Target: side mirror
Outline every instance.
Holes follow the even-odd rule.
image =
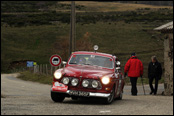
[[[121,64],[120,61],[117,61],[116,64],[118,66],[122,65]]]
[[[65,68],[65,66],[67,63],[68,62],[62,61],[62,63],[64,66]]]
[[[62,64],[65,65],[68,63],[66,61],[62,61]]]
[[[118,70],[116,71],[121,70],[120,64],[121,65],[120,61],[117,61],[116,64],[117,65],[116,70]]]

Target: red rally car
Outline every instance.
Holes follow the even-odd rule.
[[[81,97],[97,97],[103,99],[103,101],[107,104],[108,104],[112,103],[115,99],[119,99],[121,100],[123,95],[124,81],[124,77],[120,69],[120,62],[117,57],[110,54],[101,53],[97,52],[92,52],[78,51],[80,52],[76,52],[72,53],[67,63],[63,60],[64,68],[56,70],[54,74],[53,85],[51,89],[51,97],[54,102],[62,102],[65,98],[66,97],[70,97],[73,99],[77,99]]]

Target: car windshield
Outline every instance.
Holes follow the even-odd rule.
[[[114,65],[113,60],[112,58],[106,57],[95,55],[73,55],[70,60],[69,63],[70,64],[85,65],[99,66],[102,67],[106,68],[113,69]]]

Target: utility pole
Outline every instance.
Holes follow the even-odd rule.
[[[71,25],[70,29],[71,27],[70,32],[70,42],[69,53],[69,57],[71,55],[72,51],[75,51],[75,45],[76,47],[75,42],[75,37],[76,29],[75,25],[76,21],[75,18],[76,20],[75,11],[75,1],[71,1],[71,20],[70,21]]]

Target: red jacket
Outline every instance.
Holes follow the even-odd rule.
[[[126,74],[128,71],[128,77],[139,77],[143,75],[143,65],[141,61],[135,56],[132,56],[127,62],[125,66],[124,71]]]

